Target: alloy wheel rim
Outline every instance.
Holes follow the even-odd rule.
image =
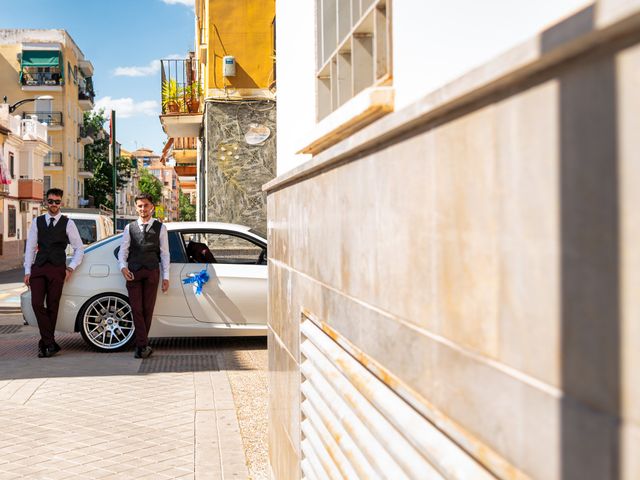
[[[84,314],[83,321],[83,329],[89,340],[96,346],[106,349],[115,349],[125,345],[132,336],[134,332],[131,307],[125,300],[115,296],[105,296],[95,300],[89,305]]]

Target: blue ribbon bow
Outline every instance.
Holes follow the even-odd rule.
[[[205,268],[198,273],[192,276],[185,278],[182,280],[184,284],[188,284],[192,283],[196,285],[195,295],[200,295],[202,292],[203,285],[207,283],[210,277]]]

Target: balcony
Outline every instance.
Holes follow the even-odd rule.
[[[93,166],[92,162],[82,159],[84,160],[78,160],[78,176],[82,178],[93,178]]]
[[[35,118],[31,118],[21,120],[21,129],[22,135],[21,135],[24,140],[33,140],[40,141],[46,143],[48,135],[48,129],[47,125],[43,123],[39,123]]]
[[[194,57],[182,60],[161,60],[161,89],[162,111],[160,118],[165,133],[170,137],[197,137],[202,119],[202,91],[197,68],[197,62]]]
[[[45,168],[56,169],[61,169],[63,165],[63,156],[62,152],[49,152],[44,160],[44,164]]]
[[[64,80],[59,72],[33,72],[23,71],[21,82],[23,87],[62,87],[64,84]],[[56,90],[59,88],[54,88],[52,89]]]
[[[22,179],[22,178],[18,180],[18,195],[19,199],[43,200],[43,184],[42,180],[32,179]]]
[[[80,106],[84,111],[88,111],[92,109],[94,105],[94,99],[95,95],[93,87],[92,78],[90,77],[84,77],[81,73],[78,88],[78,98]]]
[[[176,173],[180,179],[181,183],[183,177],[189,177],[197,175],[197,166],[194,164],[186,164],[176,163],[174,167]]]
[[[179,151],[192,150],[197,150],[197,139],[192,137],[188,137],[186,138],[175,138],[173,145],[174,151],[179,150]]]
[[[95,133],[93,129],[89,129],[84,127],[83,125],[78,125],[78,136],[77,141],[84,146],[94,143],[94,135]]]
[[[35,90],[39,89],[52,90],[61,90],[61,87],[64,83],[63,72],[64,64],[62,61],[62,52],[55,50],[32,50],[28,49],[22,51],[20,55],[21,68],[20,69],[20,82],[24,90]]]
[[[177,163],[182,164],[193,164],[195,165],[197,157],[197,139],[192,137],[178,137],[180,138],[175,138],[171,146],[172,148],[172,155]]]
[[[78,99],[81,107],[84,111],[88,111],[92,109],[94,105],[94,98],[95,96],[93,92],[88,91],[84,91],[79,89],[78,95]]]
[[[22,112],[23,119],[31,118],[35,118],[39,122],[48,124],[49,130],[59,130],[64,125],[63,120],[63,112],[59,111],[52,111],[48,112],[44,111],[29,111],[25,112]]]

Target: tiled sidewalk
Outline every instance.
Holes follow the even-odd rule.
[[[28,478],[33,479],[211,479],[250,478],[228,373],[217,369],[217,365],[225,366],[225,356],[237,346],[212,339],[177,339],[156,341],[154,355],[148,360],[135,360],[130,352],[100,354],[89,351],[77,334],[59,335],[58,340],[64,350],[57,356],[49,359],[36,359],[34,329],[23,327],[17,332],[0,334],[0,479]],[[256,342],[251,339],[231,340],[242,347],[242,342]]]

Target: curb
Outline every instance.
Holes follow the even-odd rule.
[[[21,309],[19,306],[13,307],[15,306],[0,306],[0,314],[17,314],[21,313]]]

